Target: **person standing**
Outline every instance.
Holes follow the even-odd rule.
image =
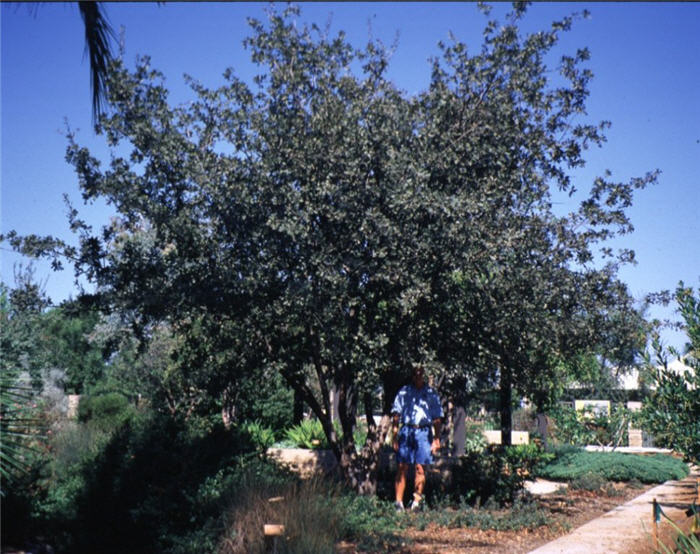
[[[443,412],[438,394],[431,387],[426,385],[424,367],[419,364],[413,367],[411,383],[401,388],[395,398],[392,409],[393,448],[396,452],[398,468],[395,481],[395,489],[396,497],[395,506],[398,512],[404,510],[403,500],[409,466],[415,466],[414,496],[410,506],[411,511],[419,509],[423,501],[423,491],[425,483],[425,466],[433,463],[433,455],[440,449],[440,435]]]

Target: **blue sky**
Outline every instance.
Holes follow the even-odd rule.
[[[654,290],[673,289],[680,279],[697,288],[700,284],[700,84],[700,3],[544,3],[531,6],[521,26],[525,32],[547,27],[552,20],[588,8],[591,18],[577,22],[557,47],[557,53],[570,53],[586,45],[592,53],[588,65],[595,75],[588,104],[589,122],[612,121],[605,146],[587,153],[588,166],[572,175],[580,190],[586,190],[594,178],[610,168],[616,180],[626,180],[657,168],[662,171],[658,185],[639,192],[629,213],[636,231],[613,244],[634,249],[638,264],[621,269],[620,275],[637,299]],[[110,158],[103,139],[92,132],[88,64],[83,55],[84,47],[82,23],[75,3],[40,4],[31,12],[25,5],[1,4],[1,229],[72,239],[67,222],[64,193],[96,229],[110,217],[109,209],[98,203],[84,207],[73,170],[64,162],[66,121],[79,141],[105,160]],[[249,32],[246,17],[264,18],[265,3],[109,3],[105,9],[115,30],[122,33],[126,63],[132,67],[137,54],[150,54],[153,66],[165,74],[171,101],[178,104],[192,98],[182,77],[185,72],[211,88],[223,83],[222,72],[232,66],[242,78],[254,73],[242,41]],[[330,19],[332,32],[344,29],[353,45],[363,45],[370,33],[390,45],[398,33],[398,45],[391,62],[389,76],[409,94],[422,90],[429,82],[429,57],[437,53],[437,41],[449,41],[449,31],[475,51],[481,46],[481,31],[486,20],[472,3],[316,3],[301,4],[301,19],[324,26]],[[46,283],[46,291],[55,303],[75,293],[71,269],[53,274],[46,263],[35,262],[36,276]],[[21,259],[2,246],[2,281],[13,284],[13,267]],[[491,16],[502,18],[510,5],[496,4]],[[682,336],[667,332],[666,341],[680,347]],[[653,309],[651,316],[670,317],[672,310]]]

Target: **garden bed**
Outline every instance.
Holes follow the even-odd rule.
[[[547,517],[550,523],[532,529],[524,528],[517,530],[483,530],[478,527],[465,527],[453,528],[437,523],[438,515],[416,514],[406,514],[410,527],[401,531],[404,541],[393,544],[385,542],[374,549],[362,549],[356,544],[346,542],[338,544],[338,551],[347,554],[359,552],[395,552],[404,554],[433,553],[448,554],[465,552],[484,553],[526,553],[596,518],[643,493],[654,485],[638,485],[626,483],[615,483],[606,491],[567,490],[541,496],[534,500]]]

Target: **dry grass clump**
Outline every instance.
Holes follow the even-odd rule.
[[[280,524],[285,526],[284,536],[277,538],[276,551],[282,553],[334,552],[334,545],[343,532],[341,510],[337,500],[339,488],[318,478],[298,483],[287,483],[283,485],[260,482],[253,478],[244,481],[234,500],[227,518],[226,530],[219,544],[218,554],[252,554],[266,552],[263,528],[265,524]]]

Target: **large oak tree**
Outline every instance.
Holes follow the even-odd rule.
[[[385,414],[406,370],[416,359],[433,362],[446,390],[459,391],[476,378],[497,379],[508,407],[512,388],[533,395],[556,379],[557,359],[595,348],[612,314],[630,313],[630,298],[616,276],[617,266],[632,256],[604,249],[606,240],[632,229],[625,213],[634,191],[655,179],[655,174],[617,184],[605,176],[594,181],[579,209],[563,217],[552,212],[551,190],[575,193],[568,171],[583,165],[586,148],[603,143],[605,123],[593,126],[584,120],[590,75],[587,49],[561,57],[554,75],[545,61],[572,19],[555,22],[549,29],[522,37],[517,24],[525,9],[517,4],[506,25],[487,22],[482,48],[472,54],[462,42],[443,45],[426,91],[412,96],[401,91],[386,77],[389,55],[377,41],[356,50],[341,33],[332,37],[316,28],[295,25],[296,9],[271,14],[268,24],[251,20],[253,35],[245,43],[261,73],[249,84],[227,69],[225,85],[213,91],[190,79],[196,100],[178,107],[169,105],[163,79],[144,57],[131,72],[117,61],[108,80],[111,115],[101,118],[98,129],[117,150],[107,168],[71,138],[67,160],[75,166],[86,201],[102,196],[120,215],[98,233],[85,226],[74,211],[70,221],[80,236],[80,247],[71,250],[50,239],[8,237],[22,251],[72,256],[77,272],[96,282],[103,307],[129,314],[147,338],[149,327],[166,322],[202,363],[187,374],[198,388],[230,397],[238,378],[278,371],[321,421],[347,481],[361,493],[375,490],[378,451],[387,429],[388,416],[377,426],[372,416],[378,410]],[[352,431],[359,414],[366,415],[370,430],[365,445],[355,445]],[[332,423],[332,390],[337,396],[341,433]],[[503,409],[503,430],[510,429],[510,411]]]

